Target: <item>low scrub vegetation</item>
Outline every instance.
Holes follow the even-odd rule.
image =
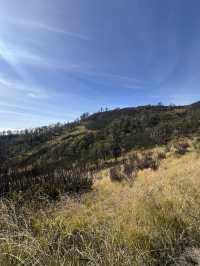
[[[47,170],[53,164],[57,167],[69,168],[73,165],[81,162],[94,165],[98,168],[100,163],[114,158],[116,159],[133,149],[152,148],[158,145],[165,145],[175,138],[182,137],[187,137],[192,134],[196,134],[200,129],[200,102],[190,106],[151,106],[151,105],[134,108],[117,109],[110,111],[106,110],[90,115],[87,113],[83,114],[80,119],[68,124],[59,124],[28,130],[24,130],[15,132],[7,131],[0,133],[0,168],[16,167],[16,168],[37,166],[39,164],[45,166]]]
[[[94,188],[91,192],[77,197],[65,198],[55,205],[47,200],[45,206],[37,201],[37,213],[35,209],[35,205],[23,200],[19,193],[12,199],[2,199],[0,203],[1,218],[0,223],[0,265],[7,266],[18,265],[52,266],[56,265],[71,266],[87,265],[112,266],[142,266],[177,265],[179,258],[188,247],[200,248],[200,198],[199,193],[200,185],[199,176],[200,162],[194,153],[189,153],[179,159],[170,157],[163,161],[157,171],[139,171],[134,186],[130,187],[118,182],[111,182],[106,176],[99,180],[95,181]],[[188,171],[188,159],[190,163],[190,171]]]
[[[7,173],[2,173],[0,176],[0,192],[1,196],[7,195],[14,192],[26,192],[32,194],[39,191],[47,195],[51,198],[54,199],[58,198],[60,194],[67,193],[80,193],[81,191],[90,190],[93,184],[93,173],[86,167],[75,167],[67,170],[60,168],[42,173],[39,169],[35,169],[27,171],[13,171],[11,170]]]
[[[187,153],[190,146],[188,142],[180,142],[175,145],[177,155],[178,154],[179,155],[183,155]]]
[[[138,166],[139,170],[149,169],[149,168],[153,170],[157,170],[159,168],[159,164],[160,162],[158,158],[154,156],[153,155],[150,151],[149,153],[143,153],[141,159],[139,161]]]
[[[161,153],[161,151],[156,154],[152,152],[142,152],[141,154],[137,153],[132,154],[128,159],[122,160],[125,162],[120,165],[111,168],[110,171],[110,179],[113,181],[119,181],[117,182],[126,181],[134,181],[135,177],[136,177],[139,170],[150,169],[154,170],[154,171],[158,170],[160,163],[161,160],[166,159],[166,154],[162,151]]]
[[[91,167],[73,167],[69,169],[59,168],[43,172],[39,169],[19,171],[10,170],[1,174],[1,182],[0,186],[1,196],[0,207],[0,265],[5,266],[15,265],[20,266],[30,265],[41,266],[80,266],[84,265],[113,266],[155,266],[166,265],[175,266],[187,248],[194,248],[200,249],[200,184],[199,177],[200,161],[195,151],[186,153],[192,148],[188,142],[180,141],[172,145],[176,150],[160,148],[150,151],[131,152],[128,157],[122,157],[116,160],[107,161],[115,166],[108,169],[100,170],[97,175],[102,177],[94,179],[95,173],[91,171]],[[183,155],[177,158],[176,154]]]
[[[112,181],[116,181],[119,182],[125,179],[125,177],[121,171],[121,167],[119,166],[117,167],[111,168],[110,171],[110,178]]]

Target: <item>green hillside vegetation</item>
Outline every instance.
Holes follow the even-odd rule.
[[[176,266],[197,265],[200,258],[200,178],[200,102],[187,106],[147,106],[135,108],[118,109],[111,111],[100,112],[92,115],[83,114],[80,120],[63,125],[62,124],[14,133],[10,132],[3,132],[0,138],[0,265],[5,266],[33,266],[82,266],[86,265],[93,266],[156,266],[167,265]]]
[[[52,126],[35,129],[30,131],[26,130],[19,134],[13,134],[9,132],[0,137],[0,159],[2,168],[22,168],[33,167],[52,168],[60,166],[69,168],[73,165],[88,164],[96,168],[101,167],[110,159],[122,156],[132,149],[151,148],[157,145],[164,145],[175,137],[186,136],[198,134],[200,127],[200,104],[198,103],[188,106],[148,106],[133,108],[118,109],[111,111],[100,112],[89,116],[86,114],[82,116],[80,120],[63,125],[59,124]]]

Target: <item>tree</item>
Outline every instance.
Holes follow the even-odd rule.
[[[89,117],[89,113],[87,112],[85,113],[83,113],[80,117],[81,122],[82,121],[87,119]]]

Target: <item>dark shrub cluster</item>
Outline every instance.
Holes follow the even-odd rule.
[[[124,162],[121,166],[117,166],[110,169],[110,179],[113,181],[117,181],[119,182],[125,180],[129,181],[133,181],[135,177],[136,177],[139,170],[150,169],[154,170],[156,171],[159,167],[161,159],[162,160],[166,158],[165,152],[161,152],[156,155],[156,156],[151,152],[145,152],[147,153],[143,153],[140,157],[136,152],[132,155],[126,160],[124,160]]]
[[[121,166],[116,166],[118,167],[114,167],[110,169],[110,177],[111,181],[116,182],[114,181],[119,182],[120,182],[124,180],[125,178],[125,177],[121,171]]]
[[[85,190],[90,190],[93,184],[93,173],[88,170],[87,167],[74,167],[67,170],[62,168],[47,172],[43,173],[40,172],[35,169],[28,171],[11,171],[6,174],[0,174],[0,195],[4,195],[10,193],[23,191],[22,192],[30,191],[28,192],[34,192],[39,191],[43,192],[49,196],[50,198],[54,199],[58,198],[61,193],[78,193]]]
[[[115,181],[119,182],[124,180],[128,182],[133,182],[137,174],[138,170],[136,162],[136,157],[131,156],[129,160],[125,160],[123,164],[121,165],[119,165],[110,169],[110,177],[111,181]]]
[[[131,177],[135,176],[138,170],[136,166],[136,164],[132,163],[133,164],[129,163],[125,163],[123,167],[124,174],[130,179]]]
[[[176,144],[175,149],[176,147],[176,153],[179,155],[183,155],[188,152],[188,148],[190,147],[189,143],[185,142],[181,142],[181,143]]]
[[[153,154],[151,153],[144,153],[138,164],[138,168],[139,170],[150,169],[148,168],[155,170],[157,170],[159,168],[160,162],[158,158],[153,156]]]

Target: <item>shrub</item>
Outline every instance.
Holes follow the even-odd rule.
[[[189,143],[185,142],[181,142],[183,143],[179,143],[175,146],[176,150],[176,153],[179,155],[184,155],[187,151],[188,153],[188,148],[190,147]]]
[[[114,167],[110,169],[110,177],[111,181],[116,182],[120,182],[125,179],[124,178],[124,177],[121,172],[121,167],[117,166],[119,167]]]
[[[110,177],[111,181],[116,181],[120,182],[124,180],[130,182],[134,181],[135,177],[137,176],[138,170],[142,170],[147,169],[157,170],[158,169],[160,164],[160,160],[166,158],[165,152],[161,153],[161,152],[156,156],[151,152],[147,152],[149,153],[143,153],[141,157],[136,153],[135,153],[128,158],[128,160],[124,160],[123,164],[120,166],[114,167],[110,169]]]
[[[166,153],[161,151],[159,152],[158,152],[157,156],[158,160],[161,160],[166,159]]]
[[[70,170],[60,169],[55,172],[55,175],[58,176],[58,181],[61,186],[60,188],[61,192],[63,188],[64,192],[79,192],[85,190],[90,190],[93,184],[93,174],[86,169],[76,168]]]
[[[131,162],[125,162],[123,165],[111,168],[110,171],[110,177],[111,181],[115,181],[119,182],[123,181],[132,182],[135,178],[137,174],[138,170],[135,164]]]
[[[0,179],[6,182],[1,182],[0,187],[0,192],[2,196],[6,193],[10,194],[14,192],[20,192],[20,191],[24,192],[35,193],[39,191],[40,193],[48,195],[50,199],[59,199],[60,194],[63,193],[69,192],[69,193],[73,192],[77,193],[86,190],[91,190],[93,183],[93,174],[86,168],[82,168],[74,167],[68,170],[64,169],[58,169],[44,173],[41,173],[36,169],[30,171],[18,172],[13,171],[5,177],[0,175]]]
[[[137,174],[138,169],[137,168],[136,164],[132,163],[125,163],[123,167],[123,171],[124,173],[128,178],[129,179],[130,179],[136,176]]]
[[[155,157],[154,158],[152,153],[144,153],[142,156],[142,157],[138,163],[138,168],[141,170],[147,169],[152,168],[150,169],[156,170],[158,169],[160,164],[159,160]]]

